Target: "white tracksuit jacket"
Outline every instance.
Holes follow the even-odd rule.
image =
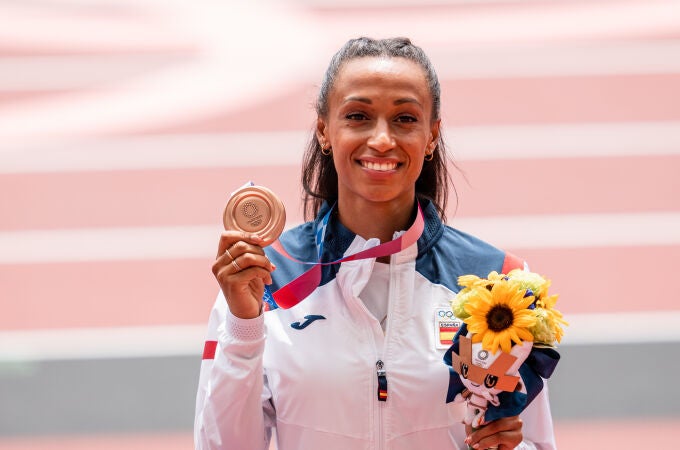
[[[441,309],[450,310],[450,300],[457,291],[456,276],[471,272],[484,277],[490,271],[508,269],[508,255],[468,235],[443,225],[431,204],[424,208],[426,227],[418,243],[392,256],[390,265],[389,312],[385,332],[358,296],[371,275],[374,259],[354,261],[325,267],[322,283],[308,298],[290,309],[275,309],[247,321],[230,315],[224,297],[220,293],[211,314],[196,403],[195,440],[196,449],[267,450],[273,428],[279,450],[397,450],[464,449],[463,402],[445,403],[450,374],[441,357],[448,346],[441,344],[435,316]],[[518,449],[555,449],[547,386],[522,414],[524,440]],[[332,218],[326,231],[322,260],[329,261],[377,244],[354,235]],[[314,233],[318,219],[283,234],[282,243],[293,256],[302,260],[315,260]],[[267,249],[276,266],[274,290],[305,269]],[[378,401],[377,360],[383,361],[388,385],[388,401]]]

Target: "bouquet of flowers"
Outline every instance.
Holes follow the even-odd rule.
[[[548,295],[550,281],[535,273],[515,268],[506,275],[492,272],[485,278],[469,275],[459,277],[458,282],[463,288],[452,301],[452,310],[464,323],[454,338],[452,346],[446,352],[444,360],[450,367],[451,376],[447,397],[447,404],[461,394],[467,401],[465,423],[476,429],[493,420],[518,414],[536,397],[543,387],[543,380],[550,377],[559,359],[559,355],[554,348],[563,336],[562,326],[567,324],[560,312],[554,308],[558,295]]]

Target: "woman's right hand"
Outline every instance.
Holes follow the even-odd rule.
[[[223,232],[220,238],[216,260],[212,267],[213,273],[227,301],[230,311],[234,316],[244,319],[251,319],[260,315],[262,308],[262,300],[264,293],[264,285],[272,283],[271,272],[276,269],[266,256],[261,246],[262,240],[258,235],[240,231],[228,230]]]

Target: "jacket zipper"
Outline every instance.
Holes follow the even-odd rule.
[[[387,405],[388,391],[388,385],[386,373],[383,360],[379,357],[376,363],[376,371],[378,383],[378,404],[377,402],[379,423],[378,432],[378,449],[383,450],[385,447],[383,417],[385,413],[384,409]],[[391,322],[389,316],[395,306],[393,301],[394,281],[393,276],[395,261],[391,256],[389,266],[390,266],[389,275],[387,319],[385,326],[384,334],[383,347],[381,353],[383,357],[385,356],[389,345]]]
[[[376,370],[378,382],[377,394],[378,400],[378,448],[381,450],[384,448],[383,433],[383,409],[385,406],[388,394],[386,372],[384,369],[384,364],[382,360],[378,359],[376,363]]]
[[[393,268],[395,263],[393,258],[390,259],[390,271],[388,293],[390,297],[388,300],[388,319],[385,326],[382,352],[377,354],[378,358],[376,362],[377,391],[378,427],[378,449],[383,450],[385,446],[384,438],[383,409],[387,406],[388,390],[388,385],[385,367],[380,355],[386,351],[388,344],[390,323],[389,314],[394,306],[392,297],[394,280],[392,278]]]
[[[388,397],[388,387],[387,383],[386,372],[384,369],[384,364],[382,360],[378,360],[376,363],[378,386],[377,395],[378,401],[385,402]]]

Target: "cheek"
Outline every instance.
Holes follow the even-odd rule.
[[[348,125],[335,130],[337,131],[332,135],[331,139],[335,146],[344,148],[343,149],[355,147],[367,139],[366,133],[356,129],[356,127],[351,127]]]
[[[341,152],[336,152],[334,148],[332,157],[334,166],[338,177],[338,181],[346,180],[352,176],[352,168],[354,163],[352,159],[346,154]]]
[[[330,142],[332,148],[334,161],[336,165],[341,164],[348,164],[351,162],[353,155],[357,149],[360,149],[364,141],[358,134],[347,130],[348,131],[335,133]]]
[[[412,159],[411,162],[411,170],[414,175],[414,179],[417,179],[420,175],[423,169],[424,163],[424,155],[421,157],[416,156],[413,158],[419,158],[417,159]]]

